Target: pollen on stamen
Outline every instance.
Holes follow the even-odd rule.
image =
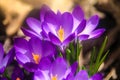
[[[32,53],[33,58],[36,64],[39,64],[40,58],[41,56],[37,54]]]
[[[60,28],[57,33],[58,33],[58,36],[61,42],[62,41],[64,40],[64,30],[61,26]]]

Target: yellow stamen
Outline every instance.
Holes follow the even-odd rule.
[[[61,42],[62,41],[64,40],[64,30],[61,26],[60,29],[58,31],[58,36]]]
[[[39,64],[40,58],[41,56],[37,54],[32,53],[34,54],[32,54],[34,60],[36,64]]]
[[[57,80],[57,76],[54,76],[50,79],[53,80]]]
[[[17,80],[21,80],[18,76],[16,79]]]

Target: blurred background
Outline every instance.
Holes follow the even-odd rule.
[[[105,61],[101,66],[99,70],[105,74],[104,79],[105,80],[120,80],[120,0],[0,0],[0,44],[1,42],[4,46],[5,52],[8,52],[9,50],[13,45],[13,41],[15,37],[25,37],[21,30],[19,29],[22,27],[27,27],[26,23],[25,21],[27,17],[34,17],[38,19],[39,19],[40,10],[42,5],[45,4],[51,8],[54,11],[60,10],[62,12],[68,11],[71,12],[76,5],[80,5],[83,10],[85,14],[85,18],[87,19],[91,17],[90,16],[97,14],[100,18],[100,20],[99,24],[97,28],[103,27],[107,30],[106,31],[103,36],[99,37],[101,38],[87,40],[82,42],[84,48],[83,49],[83,54],[81,59],[81,63],[85,65],[87,65],[89,61],[89,53],[91,49],[95,46],[99,48],[105,37],[106,36],[108,36],[108,43],[107,43],[105,51],[108,50],[110,50],[110,52]]]

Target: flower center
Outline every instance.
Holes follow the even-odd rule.
[[[57,80],[57,76],[52,76],[51,80]]]
[[[39,63],[41,56],[37,54],[32,53],[34,54],[32,54],[34,60],[36,64],[40,64]]]
[[[21,80],[18,76],[16,79],[17,80]]]
[[[62,41],[64,40],[64,30],[61,26],[60,28],[57,33],[58,33],[58,36],[61,42]]]

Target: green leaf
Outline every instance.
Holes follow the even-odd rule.
[[[91,53],[90,59],[90,63],[89,74],[91,76],[93,72],[94,61],[95,61],[96,49],[94,46],[93,49]]]
[[[107,52],[103,57],[102,59],[102,56],[104,52],[105,47],[107,43],[108,38],[106,37],[101,47],[97,57],[95,65],[93,74],[97,72],[100,66],[105,59],[109,51],[107,51]]]
[[[109,50],[108,50],[103,57],[99,63],[99,65],[101,65],[107,56],[109,52]]]
[[[5,77],[9,80],[11,80],[10,78],[10,74],[9,76],[8,73],[7,69],[6,69],[3,75]]]
[[[91,51],[90,64],[89,73],[89,77],[90,76],[96,73],[97,73],[98,70],[100,66],[103,62],[107,56],[109,52],[109,50],[103,55],[105,48],[105,47],[107,43],[108,38],[106,37],[103,43],[102,44],[102,45],[99,51],[97,57],[96,54],[96,50],[94,46],[92,53]],[[95,57],[96,57],[96,58],[95,59]]]
[[[84,66],[82,66],[82,70],[86,70],[86,67]]]
[[[99,63],[100,60],[105,48],[108,38],[106,37],[102,45],[98,54],[98,56],[96,62],[97,63]]]
[[[70,54],[71,53],[70,49],[67,48],[66,51],[66,53]]]

